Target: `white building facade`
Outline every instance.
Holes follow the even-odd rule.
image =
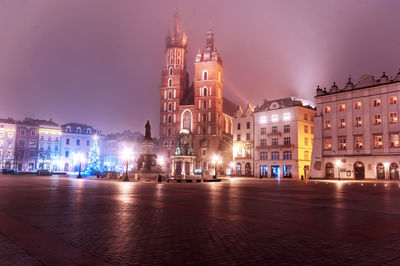
[[[14,120],[10,119],[0,119],[0,169],[15,169],[14,159],[15,147],[16,128],[16,124]]]
[[[232,174],[236,176],[254,176],[254,122],[253,115],[254,109],[249,103],[244,111],[240,105],[233,117],[234,121],[233,122],[233,163],[232,167],[233,172]]]
[[[400,71],[393,80],[384,74],[377,81],[371,75],[364,75],[355,86],[350,80],[342,90],[335,84],[328,90],[318,88],[316,97],[317,105],[317,112],[315,122],[315,135],[311,174],[312,178],[370,179],[399,179],[400,151],[400,145],[399,141],[400,127],[398,122],[400,89]]]
[[[254,118],[254,175],[258,177],[285,178],[293,178],[295,179],[308,178],[311,161],[311,157],[313,138],[313,133],[315,109],[312,102],[294,97],[290,97],[272,101],[264,101],[263,105],[255,107]]]

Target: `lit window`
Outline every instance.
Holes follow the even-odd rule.
[[[354,136],[354,147],[357,149],[362,149],[363,147],[363,137],[361,136]]]
[[[373,102],[373,106],[376,107],[380,106],[381,104],[381,100],[379,99],[375,99]]]
[[[356,109],[361,109],[361,104],[362,106],[361,102],[355,102],[354,107]]]
[[[374,148],[382,148],[383,146],[383,136],[381,135],[374,135]]]
[[[390,139],[391,147],[398,147],[400,146],[399,143],[399,133],[395,133],[397,134],[390,134]]]
[[[397,123],[398,121],[398,117],[397,112],[391,112],[390,115],[390,123]]]
[[[339,107],[339,109],[337,110],[341,111],[345,111],[345,104],[340,104]]]
[[[331,150],[332,146],[332,140],[331,138],[327,138],[325,139],[324,140],[324,150]]]
[[[330,113],[331,109],[330,110],[330,106],[325,106],[324,109],[324,113]]]
[[[284,113],[283,116],[283,120],[285,121],[289,121],[290,119],[290,113]]]
[[[13,138],[13,133],[9,132],[8,135],[9,138]]]
[[[344,150],[346,149],[346,137],[339,137],[339,149]]]
[[[345,119],[346,118],[340,118],[339,122],[339,126],[340,128],[344,128],[346,126]]]
[[[304,145],[307,146],[308,146],[308,138],[304,138]]]
[[[357,126],[361,126],[362,124],[362,120],[360,116],[356,116],[355,119],[355,124],[356,128]]]
[[[324,127],[326,129],[330,129],[331,127],[331,121],[329,120],[325,120]]]
[[[275,114],[271,116],[271,121],[273,122],[277,122],[278,120],[278,116],[279,115]]]
[[[380,114],[375,114],[374,117],[374,124],[377,125],[382,123],[381,116]]]
[[[305,160],[309,160],[309,151],[304,151],[304,158]]]
[[[267,117],[266,116],[262,116],[261,118],[260,116],[260,123],[263,124],[267,123]]]
[[[391,96],[389,99],[389,104],[396,104],[397,102],[397,96]]]

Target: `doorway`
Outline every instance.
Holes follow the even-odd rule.
[[[385,179],[385,169],[383,164],[382,163],[378,163],[376,167],[377,180],[378,179]]]
[[[247,176],[251,176],[251,165],[249,162],[245,164],[245,175]]]
[[[272,165],[271,168],[271,177],[274,178],[279,178],[280,176],[280,171],[279,166],[275,165]]]
[[[268,175],[268,166],[266,165],[260,165],[260,177],[267,177]]]
[[[398,164],[396,163],[391,163],[389,168],[390,174],[390,179],[395,180],[399,179],[399,171]]]
[[[360,180],[364,179],[365,177],[365,171],[364,164],[362,162],[358,161],[354,163],[354,171],[355,179]]]
[[[328,162],[326,165],[326,179],[333,178],[334,178],[334,168],[333,164]]]

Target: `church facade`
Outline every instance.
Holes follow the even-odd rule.
[[[166,157],[166,166],[171,176],[191,176],[195,173],[208,175],[214,173],[216,168],[222,175],[232,161],[232,149],[233,115],[236,109],[235,105],[223,97],[223,67],[222,60],[214,44],[214,34],[211,30],[207,32],[206,47],[196,55],[194,66],[194,75],[192,83],[189,87],[189,75],[186,70],[187,62],[187,36],[180,28],[179,14],[177,12],[174,17],[174,27],[167,35],[166,41],[165,64],[161,73],[160,108],[160,126],[159,155]]]

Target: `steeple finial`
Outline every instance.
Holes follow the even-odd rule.
[[[179,33],[180,31],[180,15],[178,9],[177,9],[174,15],[174,31],[175,33]]]
[[[210,29],[207,33],[207,47],[211,48],[211,51],[214,47],[214,33],[212,29]]]

